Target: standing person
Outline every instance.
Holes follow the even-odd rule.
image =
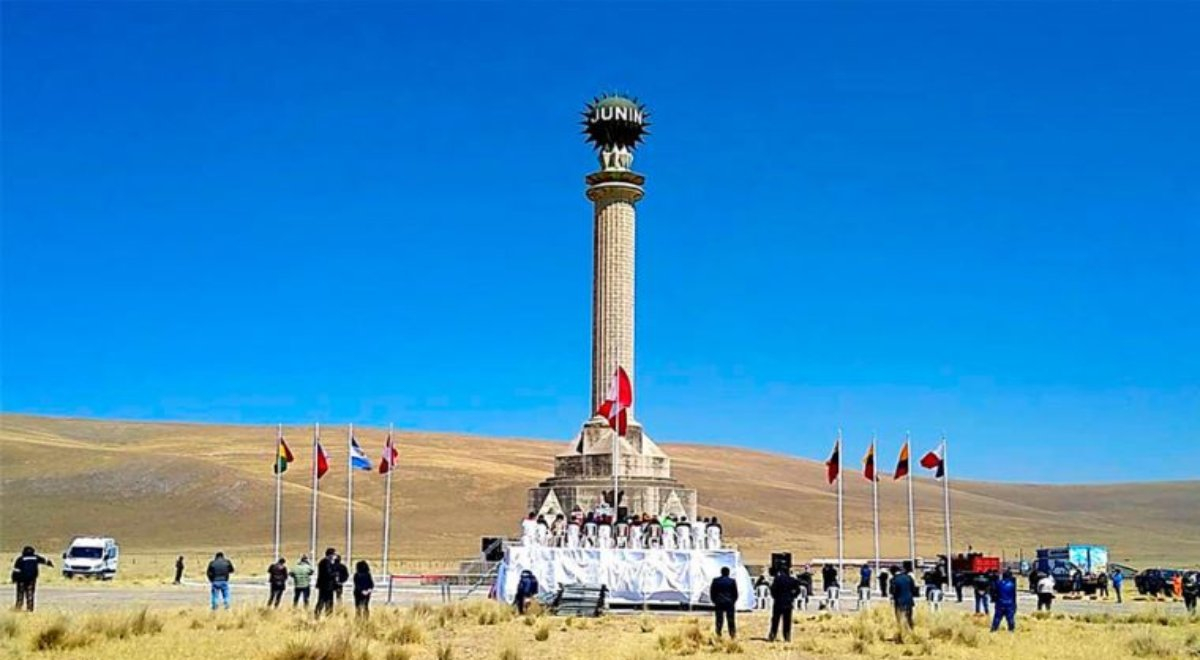
[[[943,587],[945,581],[940,565],[935,567],[925,575],[925,580],[927,596],[932,611],[940,611],[940,607],[944,597]]]
[[[1186,576],[1181,581],[1181,591],[1186,610],[1191,615],[1195,615],[1197,610],[1197,601],[1200,596],[1200,573],[1193,571],[1189,571]]]
[[[864,564],[860,569],[860,581],[858,585],[858,606],[860,610],[869,605],[871,597],[872,581],[872,572],[869,564]]]
[[[365,619],[369,617],[369,601],[375,585],[367,561],[360,560],[356,565],[353,581],[353,595],[357,617]]]
[[[1099,596],[1107,601],[1109,595],[1109,591],[1108,587],[1109,583],[1109,578],[1107,573],[1103,571],[1100,571],[1097,577],[1097,583],[1099,591]]]
[[[1016,582],[1011,572],[1006,570],[995,587],[995,612],[991,627],[991,632],[996,632],[999,628],[1002,619],[1006,621],[1008,629],[1012,633],[1015,629],[1015,617],[1017,605],[1017,599],[1016,595],[1017,589]]]
[[[902,629],[913,630],[913,613],[915,597],[917,587],[912,575],[912,561],[904,561],[902,570],[893,567],[894,576],[891,581],[891,594],[898,625]]]
[[[888,590],[889,582],[889,574],[887,570],[881,569],[877,579],[882,597],[886,599],[889,594]]]
[[[989,594],[993,586],[992,581],[987,574],[981,573],[977,573],[972,580],[972,586],[974,594],[974,613],[986,615],[989,613]],[[1011,578],[1011,573],[1006,574]]]
[[[519,614],[524,614],[526,609],[528,599],[532,598],[536,598],[540,590],[539,584],[532,572],[528,570],[524,570],[521,574],[517,587],[515,598],[515,605]]]
[[[1046,574],[1040,578],[1037,584],[1037,610],[1040,611],[1044,609],[1049,612],[1052,608],[1052,604],[1055,594],[1055,581],[1052,575]]]
[[[317,593],[317,602],[313,613],[318,617],[324,614],[332,614],[333,610],[334,594],[336,587],[336,568],[333,561],[336,556],[336,550],[331,547],[326,549],[324,557],[318,562],[316,583]]]
[[[340,555],[335,555],[333,559],[334,576],[335,578],[334,595],[338,604],[340,604],[342,599],[345,584],[350,581],[349,567],[344,564]]]
[[[718,518],[714,516],[706,529],[707,540],[706,541],[707,549],[721,549],[722,543],[723,527],[719,522]]]
[[[710,586],[710,599],[713,603],[715,614],[715,628],[717,637],[722,634],[723,622],[727,622],[730,639],[736,639],[736,606],[739,595],[736,581],[730,577],[730,569],[722,566],[719,577],[714,578]]]
[[[226,558],[223,552],[217,552],[206,570],[206,576],[210,583],[210,591],[211,609],[215,611],[218,607],[218,596],[227,611],[230,607],[230,595],[229,578],[235,571],[232,562]]]
[[[1122,603],[1122,587],[1124,579],[1123,573],[1119,570],[1114,570],[1112,577],[1112,583],[1117,601],[1117,605]]]
[[[538,533],[537,516],[536,511],[530,511],[525,519],[521,522],[522,536],[522,546],[529,547],[536,545]]]
[[[311,590],[311,582],[314,571],[307,554],[303,554],[295,567],[291,570],[290,575],[293,581],[294,592],[293,601],[293,607],[298,605],[303,599],[303,606],[308,608]]]
[[[838,571],[836,567],[831,564],[825,564],[822,569],[822,575],[823,589],[826,595],[828,609],[838,609],[838,603],[840,592],[840,586],[838,582]]]
[[[781,622],[784,642],[790,642],[791,636],[794,602],[800,591],[799,582],[786,571],[780,571],[775,576],[770,588],[773,601],[772,616],[768,641],[775,642],[779,630]]]
[[[173,584],[180,586],[185,566],[184,562],[184,558],[182,555],[177,557],[174,566],[174,579]]]
[[[806,610],[809,598],[813,592],[813,576],[809,566],[805,565],[797,578],[800,590],[797,600],[797,606],[802,610]]]
[[[12,576],[16,592],[16,603],[14,609],[19,610],[23,607],[29,612],[33,612],[35,608],[36,585],[39,577],[39,565],[45,565],[53,568],[53,563],[48,559],[37,554],[33,546],[25,546],[21,554],[14,562]]]
[[[1181,573],[1177,572],[1171,579],[1171,585],[1173,598],[1177,600],[1182,598],[1183,594],[1183,577]]]
[[[285,591],[289,574],[285,559],[281,557],[273,564],[268,567],[269,596],[268,601],[268,607],[278,608]]]

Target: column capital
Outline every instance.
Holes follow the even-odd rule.
[[[605,170],[591,173],[585,178],[588,185],[586,194],[588,199],[596,203],[624,202],[635,203],[641,200],[644,195],[644,176],[630,171],[619,171]]]

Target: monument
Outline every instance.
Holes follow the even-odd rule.
[[[672,479],[670,458],[647,435],[630,408],[627,433],[621,439],[604,418],[593,415],[606,397],[615,369],[624,368],[632,383],[634,376],[634,324],[636,203],[643,198],[645,177],[632,170],[634,151],[647,134],[649,112],[632,97],[605,94],[589,103],[584,112],[584,133],[598,154],[600,169],[586,176],[586,195],[593,205],[593,261],[591,403],[593,413],[567,451],[555,457],[554,475],[528,491],[529,510],[547,513],[569,512],[577,504],[587,512],[603,501],[613,505],[614,469],[619,487],[617,510],[631,514],[671,514],[696,519],[696,492]]]

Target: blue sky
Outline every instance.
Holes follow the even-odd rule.
[[[583,102],[601,90],[631,90],[653,111],[653,134],[634,165],[649,177],[638,228],[637,392],[639,416],[657,439],[729,443],[823,459],[840,424],[854,462],[875,430],[888,467],[906,429],[923,449],[948,433],[954,473],[971,478],[1053,482],[1196,478],[1200,450],[1200,121],[1200,4],[979,3],[561,4],[34,3],[3,6],[3,411],[121,418],[374,424],[568,440],[588,413],[591,218],[582,177],[596,165],[576,122]]]

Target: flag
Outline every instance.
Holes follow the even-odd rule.
[[[939,453],[940,447],[938,451],[931,451],[924,455],[920,460],[921,466],[927,469],[936,470],[935,474],[935,478],[940,479],[944,477],[945,473],[945,462]]]
[[[274,471],[277,475],[286,471],[290,463],[294,461],[294,456],[283,437],[281,435],[278,439],[277,455],[274,467]]]
[[[898,460],[893,479],[898,480],[908,475],[909,471],[909,443],[906,441],[902,447]]]
[[[361,470],[371,470],[371,462],[358,444],[355,438],[351,437],[350,457],[351,461],[351,468]]]
[[[830,484],[834,483],[839,474],[839,470],[840,438],[835,444],[832,454],[826,463],[827,469],[827,477]]]
[[[318,440],[316,447],[316,475],[318,480],[325,475],[329,469],[329,458],[327,453]]]
[[[395,448],[392,435],[389,432],[385,445],[382,458],[379,464],[378,470],[380,474],[386,474],[395,468],[396,461],[398,460],[398,450]]]
[[[607,397],[597,410],[596,414],[607,419],[610,427],[622,437],[626,436],[628,410],[631,406],[633,399],[632,386],[628,376],[624,369],[618,366],[613,376]]]
[[[869,481],[874,481],[876,478],[875,459],[875,445],[874,441],[871,445],[869,450],[863,460],[864,468],[863,473],[863,477]]]

